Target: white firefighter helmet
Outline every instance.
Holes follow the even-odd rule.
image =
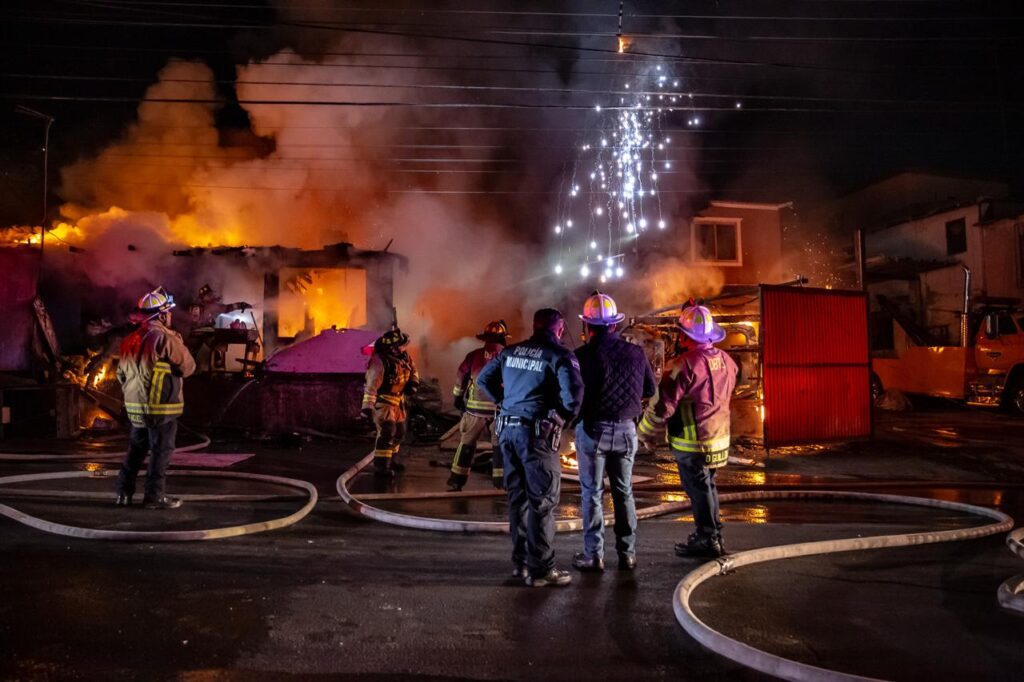
[[[162,288],[162,286],[144,295],[139,300],[137,306],[138,313],[150,319],[175,307],[174,297]]]
[[[582,321],[589,325],[596,326],[608,326],[620,323],[625,319],[625,315],[618,312],[616,302],[609,296],[597,291],[585,300],[583,314],[579,316]]]
[[[722,341],[726,335],[724,329],[714,321],[713,316],[707,307],[699,305],[694,305],[684,308],[678,320],[679,327],[687,336],[699,343],[716,343]]]

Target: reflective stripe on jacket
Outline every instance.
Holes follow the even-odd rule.
[[[481,416],[493,417],[497,409],[497,405],[477,387],[476,380],[482,370],[490,360],[497,356],[502,347],[498,344],[486,344],[485,346],[470,352],[461,363],[457,371],[457,378],[453,390],[454,397],[465,396],[465,411]]]
[[[664,376],[660,385],[657,402],[648,408],[638,428],[640,435],[650,438],[666,429],[670,446],[677,452],[699,454],[704,456],[706,466],[717,467],[727,463],[730,440],[730,403],[736,380],[737,366],[729,355],[710,344],[701,344],[684,354],[678,368],[673,372]]]
[[[374,351],[369,361],[365,377],[365,385],[361,408],[372,408],[378,404],[401,406],[408,386],[419,384],[419,376],[412,360],[405,351],[398,355],[383,355]]]
[[[156,320],[149,320],[122,341],[117,372],[124,396],[126,410],[134,425],[144,416],[160,416],[173,417],[181,414],[184,406],[183,393],[183,379],[195,372],[195,363],[180,335]]]

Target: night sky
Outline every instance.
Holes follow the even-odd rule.
[[[780,201],[825,198],[907,168],[1009,180],[1018,194],[1023,186],[1021,117],[1024,62],[1020,57],[1021,9],[1018,3],[903,0],[754,2],[635,0],[625,3],[622,31],[631,41],[628,55],[615,55],[619,2],[604,0],[552,2],[358,2],[223,0],[208,3],[184,0],[4,2],[0,107],[0,225],[38,222],[41,122],[13,113],[18,103],[56,116],[50,144],[51,217],[62,201],[59,168],[110,145],[135,117],[139,99],[171,57],[202,60],[213,69],[224,105],[216,112],[221,144],[270,153],[276,142],[252,135],[233,88],[235,65],[270,58],[287,47],[310,59],[341,53],[360,63],[359,82],[373,86],[372,72],[392,81],[407,74],[410,84],[460,86],[376,91],[372,87],[336,89],[334,97],[347,102],[400,101],[405,112],[425,103],[460,105],[423,111],[423,119],[436,127],[486,120],[494,165],[471,186],[495,191],[494,206],[525,223],[545,223],[552,204],[542,193],[556,191],[590,107],[624,75],[645,61],[664,60],[694,95],[694,110],[669,114],[668,127],[681,131],[695,179],[679,187],[681,202],[697,202],[708,196]],[[436,133],[411,130],[402,158],[437,154],[424,146]],[[404,189],[445,186],[441,179],[407,174],[394,182]],[[324,67],[324,82],[350,82],[345,67]],[[394,148],[378,151],[382,163],[396,163]],[[480,104],[512,104],[517,108],[474,109]],[[701,125],[687,126],[699,114]]]

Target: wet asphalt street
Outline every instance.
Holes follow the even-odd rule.
[[[368,450],[368,442],[218,443],[214,450],[257,454],[230,469],[303,478],[317,484],[322,500],[310,516],[289,529],[206,543],[149,544],[86,541],[57,537],[0,518],[0,676],[4,679],[138,679],[155,680],[366,679],[758,679],[762,678],[702,649],[676,624],[671,601],[675,584],[693,564],[674,557],[670,547],[690,530],[686,516],[644,521],[640,530],[640,566],[638,572],[579,576],[568,589],[530,589],[508,580],[508,542],[502,537],[450,535],[397,528],[355,517],[334,494],[334,478]],[[753,567],[711,581],[694,596],[697,612],[712,626],[761,648],[825,667],[893,679],[1011,679],[1024,664],[1024,619],[999,611],[995,588],[1024,567],[996,537],[971,542],[793,560]],[[999,415],[945,409],[880,417],[876,443],[775,453],[764,470],[730,467],[722,482],[737,485],[838,481],[932,480],[934,486],[891,490],[896,493],[921,494],[997,506],[1024,519],[1024,425]],[[728,550],[818,539],[958,527],[979,522],[953,513],[879,505],[808,502],[775,502],[729,506],[726,517]],[[1,497],[0,501],[51,520],[97,527],[199,527],[253,522],[291,513],[301,499],[258,502],[195,502],[176,512],[119,511],[98,501]],[[497,519],[504,508],[500,498],[481,497],[455,504],[445,501],[387,503],[412,513]],[[430,447],[418,449],[399,490],[442,489],[445,472],[426,463],[447,456]],[[176,492],[274,493],[273,487],[240,482],[171,479]],[[110,489],[110,478],[22,485],[98,492]],[[3,463],[2,475],[69,469],[71,465]],[[637,470],[670,487],[671,468],[649,459]],[[579,545],[578,535],[560,535],[555,547],[564,566]],[[575,497],[567,490],[563,515],[574,514]],[[666,499],[664,490],[640,498],[651,503]],[[992,482],[967,489],[952,484],[958,481]],[[478,474],[471,486],[486,491],[487,480]],[[372,483],[357,480],[354,488],[370,492]]]

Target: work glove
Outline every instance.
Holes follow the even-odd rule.
[[[363,407],[361,411],[361,418],[365,421],[372,422],[373,416],[373,409],[370,407]]]
[[[466,402],[464,396],[456,396],[454,399],[454,406],[459,412],[465,411],[466,407]]]

